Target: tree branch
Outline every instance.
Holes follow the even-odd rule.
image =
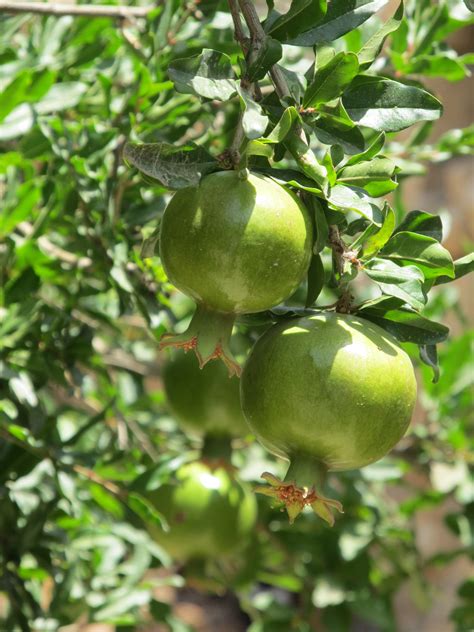
[[[243,14],[251,36],[252,48],[258,49],[265,37],[265,33],[261,24],[253,3],[252,0],[239,0],[240,7]],[[275,64],[269,71],[277,93],[280,98],[283,98],[290,95],[290,91],[284,75],[278,67]]]
[[[229,6],[234,25],[234,39],[238,42],[242,49],[245,55],[248,50],[248,39],[245,34],[242,24],[239,9],[239,5],[238,0],[229,0]]]
[[[125,19],[128,18],[145,18],[161,1],[154,6],[126,6],[104,5],[83,5],[40,2],[32,2],[0,1],[0,13],[10,13],[14,14],[25,13],[41,14],[46,15],[64,16],[68,15],[73,16],[102,17]]]

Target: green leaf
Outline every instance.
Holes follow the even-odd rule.
[[[419,351],[420,359],[433,370],[433,378],[432,382],[436,384],[439,380],[440,371],[438,361],[437,346],[434,344],[430,345],[419,345]]]
[[[364,149],[365,143],[364,137],[360,129],[351,122],[348,123],[325,112],[320,114],[317,120],[311,125],[318,140],[322,143],[328,145],[340,145],[343,149],[345,153],[351,155],[359,152]]]
[[[387,0],[332,0],[328,5],[327,11],[325,17],[315,26],[297,34],[291,40],[285,43],[300,46],[312,46],[318,43],[333,41],[352,30],[355,29],[368,19],[383,6],[387,4]]]
[[[61,111],[66,109],[75,107],[81,100],[87,89],[87,84],[77,81],[54,84],[44,97],[34,105],[34,111],[39,114],[47,114],[53,112]]]
[[[24,70],[13,79],[0,94],[0,121],[1,121],[20,104],[26,100],[25,97],[27,90],[31,82],[31,70]]]
[[[36,181],[31,180],[18,185],[16,193],[18,201],[15,204],[13,209],[6,205],[0,211],[0,236],[6,236],[21,222],[30,217],[34,209],[41,197],[41,189]]]
[[[369,235],[366,240],[357,240],[357,246],[360,242],[363,246],[363,259],[366,260],[378,253],[381,248],[388,242],[393,232],[395,225],[395,214],[392,208],[387,204],[384,209],[385,216],[380,230],[373,234]]]
[[[11,112],[0,125],[0,140],[5,141],[13,139],[26,134],[33,126],[35,122],[34,110],[33,110],[32,106],[26,103],[22,103]]]
[[[426,297],[423,291],[424,275],[416,266],[407,266],[403,267],[399,266],[393,262],[382,259],[374,258],[364,266],[364,270],[369,277],[378,284],[383,294],[400,298],[406,303],[418,310],[422,309],[426,303]]]
[[[474,271],[474,252],[454,261],[454,279],[458,279]],[[451,277],[445,276],[439,276],[435,281],[435,285],[442,284],[449,282],[453,280]]]
[[[298,112],[294,106],[291,106],[285,109],[280,119],[267,138],[259,139],[265,143],[279,143],[283,141],[291,130],[295,122],[299,121],[300,119]]]
[[[362,47],[357,54],[361,70],[364,70],[371,66],[375,59],[379,56],[386,38],[392,33],[398,29],[403,19],[404,13],[404,5],[402,1],[395,13],[378,31],[376,31]]]
[[[251,140],[259,138],[263,136],[268,125],[269,121],[268,117],[264,115],[261,107],[242,86],[237,85],[237,91],[240,97],[241,105],[244,112],[242,120],[242,125],[245,136]]]
[[[174,190],[191,186],[197,186],[202,176],[216,170],[217,162],[202,148],[191,143],[185,146],[179,147],[165,143],[149,143],[139,144],[127,143],[124,148],[123,155],[125,161],[146,175],[157,180],[164,186]]]
[[[288,69],[281,65],[277,63],[276,67],[279,71],[284,77],[291,97],[296,104],[301,103],[306,87],[307,83],[305,77],[301,74]]]
[[[331,45],[326,43],[316,44],[314,51],[314,63],[306,73],[308,80],[312,80],[316,71],[321,69],[329,63],[337,54],[335,48]]]
[[[433,238],[411,232],[404,231],[397,233],[390,239],[381,252],[381,256],[398,262],[405,266],[407,263],[415,263],[423,272],[426,279],[434,278],[445,275],[454,278],[454,266],[450,253]]]
[[[266,36],[260,44],[256,54],[254,57],[248,59],[248,64],[246,74],[247,79],[251,82],[254,82],[263,79],[272,66],[278,62],[282,56],[282,46],[280,42],[270,37]]]
[[[465,5],[468,9],[469,11],[474,12],[474,0],[463,0]]]
[[[274,150],[270,144],[262,142],[261,140],[251,140],[247,145],[245,149],[245,153],[249,156],[255,155],[258,156],[263,156],[269,159],[272,159]]]
[[[408,213],[396,229],[395,233],[407,231],[427,236],[441,242],[443,235],[442,230],[443,230],[441,218],[438,216],[423,211],[415,210]]]
[[[308,284],[306,301],[305,306],[309,307],[314,304],[324,286],[324,268],[320,254],[314,254],[311,261],[308,271]]]
[[[327,0],[292,0],[291,5],[287,13],[277,18],[271,25],[269,32],[272,36],[281,41],[285,42],[290,39],[298,36],[301,31],[320,22],[326,13],[327,9]]]
[[[332,188],[328,200],[329,205],[337,210],[341,210],[345,212],[349,211],[353,211],[361,215],[373,223],[380,224],[382,220],[382,212],[375,202],[367,194],[363,189],[338,184]]]
[[[352,81],[357,74],[359,69],[359,65],[357,57],[354,53],[347,53],[341,52],[325,65],[317,70],[312,81],[308,86],[304,96],[303,103],[304,108],[312,107],[316,108],[319,104],[328,102],[340,96],[344,90]]]
[[[353,156],[347,161],[345,165],[346,167],[354,165],[360,162],[368,161],[378,155],[382,149],[385,143],[385,133],[383,132],[378,135],[366,151],[357,154]]]
[[[393,190],[397,187],[397,183],[391,179],[394,175],[396,171],[396,165],[391,160],[382,157],[378,157],[366,162],[360,162],[357,164],[344,167],[338,172],[338,181],[351,185],[358,186],[364,188],[370,196],[375,197],[383,196]]]
[[[401,68],[404,75],[414,75],[418,74],[430,77],[442,77],[443,79],[455,82],[461,80],[470,75],[470,72],[468,67],[461,57],[454,58],[451,53],[441,54],[431,55],[421,55],[414,58],[407,64]]]
[[[379,77],[361,76],[356,78],[343,97],[343,102],[351,119],[360,124],[381,131],[399,131],[420,121],[433,120],[440,118],[442,110],[442,105],[436,98],[424,90],[416,87],[403,84],[396,81]]]
[[[313,151],[301,137],[293,129],[286,138],[285,145],[293,157],[301,171],[309,178],[319,185],[323,191],[327,191],[328,187],[327,174],[326,168],[319,163]]]
[[[187,58],[174,60],[170,65],[168,71],[177,91],[186,94],[193,94],[205,98],[226,101],[236,94],[237,87],[236,80],[230,58],[223,53],[210,49],[204,49],[200,55]]]
[[[144,496],[137,492],[133,491],[128,494],[126,501],[127,506],[138,516],[143,520],[145,524],[156,525],[161,525],[163,522],[163,518],[152,503]]]
[[[358,311],[359,315],[382,327],[401,342],[409,342],[421,345],[432,345],[445,341],[449,333],[449,329],[443,325],[430,320],[411,310],[400,308],[387,310],[361,306]]]
[[[313,251],[314,253],[318,253],[322,251],[326,245],[329,233],[329,227],[321,202],[313,195],[308,198],[313,209],[315,222],[316,233]]]

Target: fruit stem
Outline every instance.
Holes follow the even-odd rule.
[[[204,438],[201,454],[202,459],[208,462],[230,463],[232,450],[231,443],[231,439],[229,436],[221,435],[215,435],[207,434]]]
[[[200,369],[208,362],[215,359],[221,359],[228,368],[229,377],[235,375],[240,376],[241,368],[234,358],[229,347],[229,342],[235,318],[235,314],[229,314],[213,311],[198,303],[195,313],[187,330],[182,334],[176,334],[167,333],[162,336],[159,347],[163,349],[169,347],[181,348],[185,351],[194,350],[199,362]]]
[[[327,469],[325,465],[319,461],[303,456],[299,456],[292,459],[286,475],[283,482],[295,483],[298,487],[304,487],[317,489],[321,489],[324,485],[327,477]]]
[[[326,521],[331,527],[334,523],[334,518],[331,510],[335,509],[342,513],[342,505],[338,501],[324,497],[316,490],[322,487],[326,478],[327,470],[323,463],[303,455],[295,455],[291,460],[289,469],[283,481],[269,473],[265,473],[261,476],[268,482],[270,486],[258,486],[255,491],[274,498],[283,504],[287,511],[291,524],[306,506],[311,506],[314,513]]]

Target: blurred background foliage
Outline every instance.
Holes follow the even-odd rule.
[[[0,15],[0,628],[7,630],[53,631],[65,626],[99,622],[118,630],[220,630],[218,619],[208,623],[213,612],[219,612],[227,630],[262,632],[326,630],[427,630],[474,630],[474,582],[469,577],[473,556],[474,492],[469,470],[472,462],[472,345],[466,296],[473,293],[465,279],[436,289],[424,313],[452,326],[452,336],[440,348],[441,380],[433,385],[430,368],[419,365],[417,349],[410,348],[421,388],[419,406],[409,434],[386,459],[359,472],[343,473],[332,481],[346,510],[332,530],[307,513],[290,528],[284,515],[260,497],[258,529],[238,581],[222,581],[222,568],[206,568],[200,584],[219,595],[194,592],[185,572],[149,536],[142,522],[148,508],[125,492],[136,478],[153,466],[164,483],[183,460],[195,458],[200,443],[180,430],[166,406],[160,374],[165,355],[157,352],[157,339],[170,326],[184,327],[193,305],[168,284],[157,257],[142,258],[141,243],[154,232],[169,193],[126,168],[120,157],[125,140],[205,143],[215,155],[228,146],[237,116],[235,104],[200,103],[195,97],[176,93],[166,71],[171,60],[214,47],[237,60],[238,49],[225,3],[209,0],[198,3],[166,0],[144,18],[121,20],[66,16]],[[407,16],[389,44],[381,61],[385,72],[410,79],[421,75],[443,78],[436,84],[449,110],[449,82],[468,81],[472,52],[455,50],[472,20],[462,1],[407,2]],[[410,135],[390,135],[389,155],[402,167],[393,201],[400,217],[422,194],[427,181],[418,177],[449,160],[462,175],[456,194],[472,202],[472,128],[462,128],[455,116],[450,129],[421,125]],[[264,469],[282,470],[249,436],[235,441],[233,459],[242,480],[255,483]],[[426,210],[441,214],[453,228],[447,238],[455,257],[461,257],[472,247],[468,215],[449,218],[454,198],[446,197]],[[339,48],[352,50],[381,23],[378,16],[338,41]],[[304,49],[284,47],[286,67],[296,70],[303,62]]]

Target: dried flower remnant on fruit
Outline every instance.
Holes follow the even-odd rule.
[[[317,515],[323,519],[332,527],[335,521],[331,509],[334,509],[343,514],[342,504],[338,501],[317,494],[314,488],[302,487],[297,486],[295,482],[288,482],[282,481],[270,473],[264,472],[261,477],[269,483],[270,487],[266,486],[256,486],[255,491],[273,498],[282,503],[288,514],[290,524],[292,524],[296,518],[303,510],[306,506],[310,506]]]

